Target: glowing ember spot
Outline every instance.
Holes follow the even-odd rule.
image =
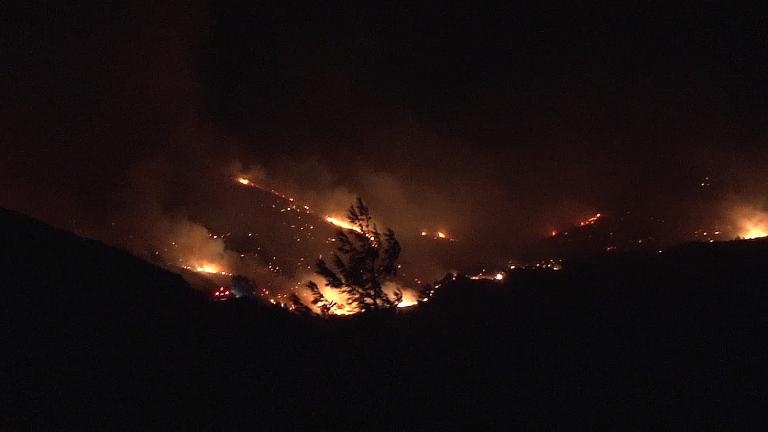
[[[244,177],[238,177],[237,180],[240,183],[247,186],[250,185],[251,185],[251,181],[248,179]]]
[[[505,274],[501,272],[493,273],[487,273],[484,271],[474,276],[470,276],[470,279],[475,280],[486,280],[503,281],[505,277]]]
[[[362,232],[360,228],[345,221],[341,219],[331,216],[326,216],[326,221],[338,227],[345,229],[352,230],[358,232]]]
[[[423,237],[428,237],[437,240],[441,240],[456,241],[456,240],[450,237],[447,233],[440,231],[436,231],[432,232],[427,230],[423,230],[425,231],[420,231],[420,235]]]
[[[602,214],[600,213],[596,213],[595,215],[579,222],[579,226],[583,226],[595,224],[602,216]]]

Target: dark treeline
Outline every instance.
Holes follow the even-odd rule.
[[[324,319],[294,315],[250,301],[211,302],[188,288],[181,278],[117,250],[51,228],[14,213],[0,212],[0,266],[2,285],[2,429],[25,425],[43,429],[141,429],[152,428],[238,430],[249,428],[367,430],[507,429],[512,426],[638,429],[661,425],[686,428],[727,426],[741,430],[761,420],[766,404],[768,304],[768,243],[759,241],[688,245],[659,254],[615,254],[567,264],[563,271],[514,271],[504,282],[459,280],[443,285],[430,301],[415,310],[366,314],[344,319]]]

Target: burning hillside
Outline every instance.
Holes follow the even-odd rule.
[[[351,235],[364,234],[371,241],[375,241],[364,226],[349,221],[342,211],[318,213],[311,206],[288,194],[263,184],[263,177],[258,182],[246,175],[238,175],[229,179],[209,206],[188,216],[200,224],[168,230],[169,243],[152,251],[156,261],[193,272],[216,283],[209,286],[227,284],[234,275],[241,275],[254,282],[256,295],[271,303],[293,308],[296,298],[317,312],[323,304],[327,314],[345,315],[356,312],[349,297],[330,287],[330,281],[315,274],[315,263],[318,258],[329,257],[338,245],[337,231]],[[648,249],[659,250],[677,242],[692,240],[711,241],[762,237],[768,235],[768,219],[763,212],[748,209],[731,212],[734,223],[699,229],[691,234],[684,234],[673,216],[665,215],[653,216],[630,212],[595,212],[575,221],[571,226],[554,229],[541,246],[531,248],[523,262],[539,263],[569,257],[586,256],[619,250]],[[467,253],[453,245],[456,240],[442,229],[423,229],[418,232],[403,235],[411,254],[398,268],[397,279],[383,289],[389,297],[397,297],[400,307],[416,305],[420,297],[418,293],[424,282],[437,279],[436,273],[424,274],[422,264],[432,259],[437,263],[439,255]],[[497,271],[482,270],[472,278],[503,280],[504,274],[497,270],[507,268],[508,257],[499,257],[498,262],[489,267]],[[312,293],[305,287],[309,283],[316,284],[324,299],[321,303],[313,302]]]
[[[253,294],[271,303],[292,309],[297,299],[314,310],[319,311],[305,285],[310,282],[316,283],[327,300],[327,313],[341,315],[356,313],[348,297],[328,287],[328,281],[314,273],[316,259],[330,256],[338,241],[337,231],[359,234],[365,230],[369,242],[379,241],[368,230],[374,228],[353,224],[337,214],[325,215],[316,214],[311,207],[280,191],[259,184],[244,176],[235,176],[218,198],[221,205],[212,206],[189,216],[199,223],[187,232],[179,229],[170,234],[167,244],[150,252],[154,261],[173,268],[180,268],[211,280],[212,284],[205,284],[205,289],[228,284],[234,275],[240,275],[252,281],[255,288]],[[413,306],[417,303],[422,279],[417,274],[406,271],[402,264],[397,265],[397,277],[382,287],[386,295],[397,299],[397,307]]]

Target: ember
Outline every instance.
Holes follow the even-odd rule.
[[[596,213],[595,215],[588,218],[579,222],[579,226],[593,225],[594,224],[602,217],[601,213]]]

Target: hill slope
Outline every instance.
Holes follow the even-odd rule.
[[[441,287],[430,302],[414,311],[328,320],[295,316],[247,302],[210,303],[195,296],[180,278],[115,249],[56,230],[12,212],[2,211],[0,217],[0,267],[2,271],[3,369],[2,420],[49,429],[81,427],[106,429],[155,427],[230,430],[258,427],[338,429],[507,429],[518,426],[642,429],[661,426],[745,428],[761,421],[766,403],[768,351],[768,245],[763,241],[689,245],[659,253],[614,254],[567,264],[563,271],[515,271],[502,283],[458,279]]]
[[[161,375],[172,377],[182,355],[178,348],[192,338],[191,314],[201,302],[178,275],[160,269],[119,250],[57,230],[13,212],[0,209],[0,275],[4,353],[3,378],[3,422],[23,421],[44,429],[65,427],[73,421],[96,425],[108,419],[115,413],[135,408],[138,403],[164,397],[162,388],[151,384],[152,376]]]

